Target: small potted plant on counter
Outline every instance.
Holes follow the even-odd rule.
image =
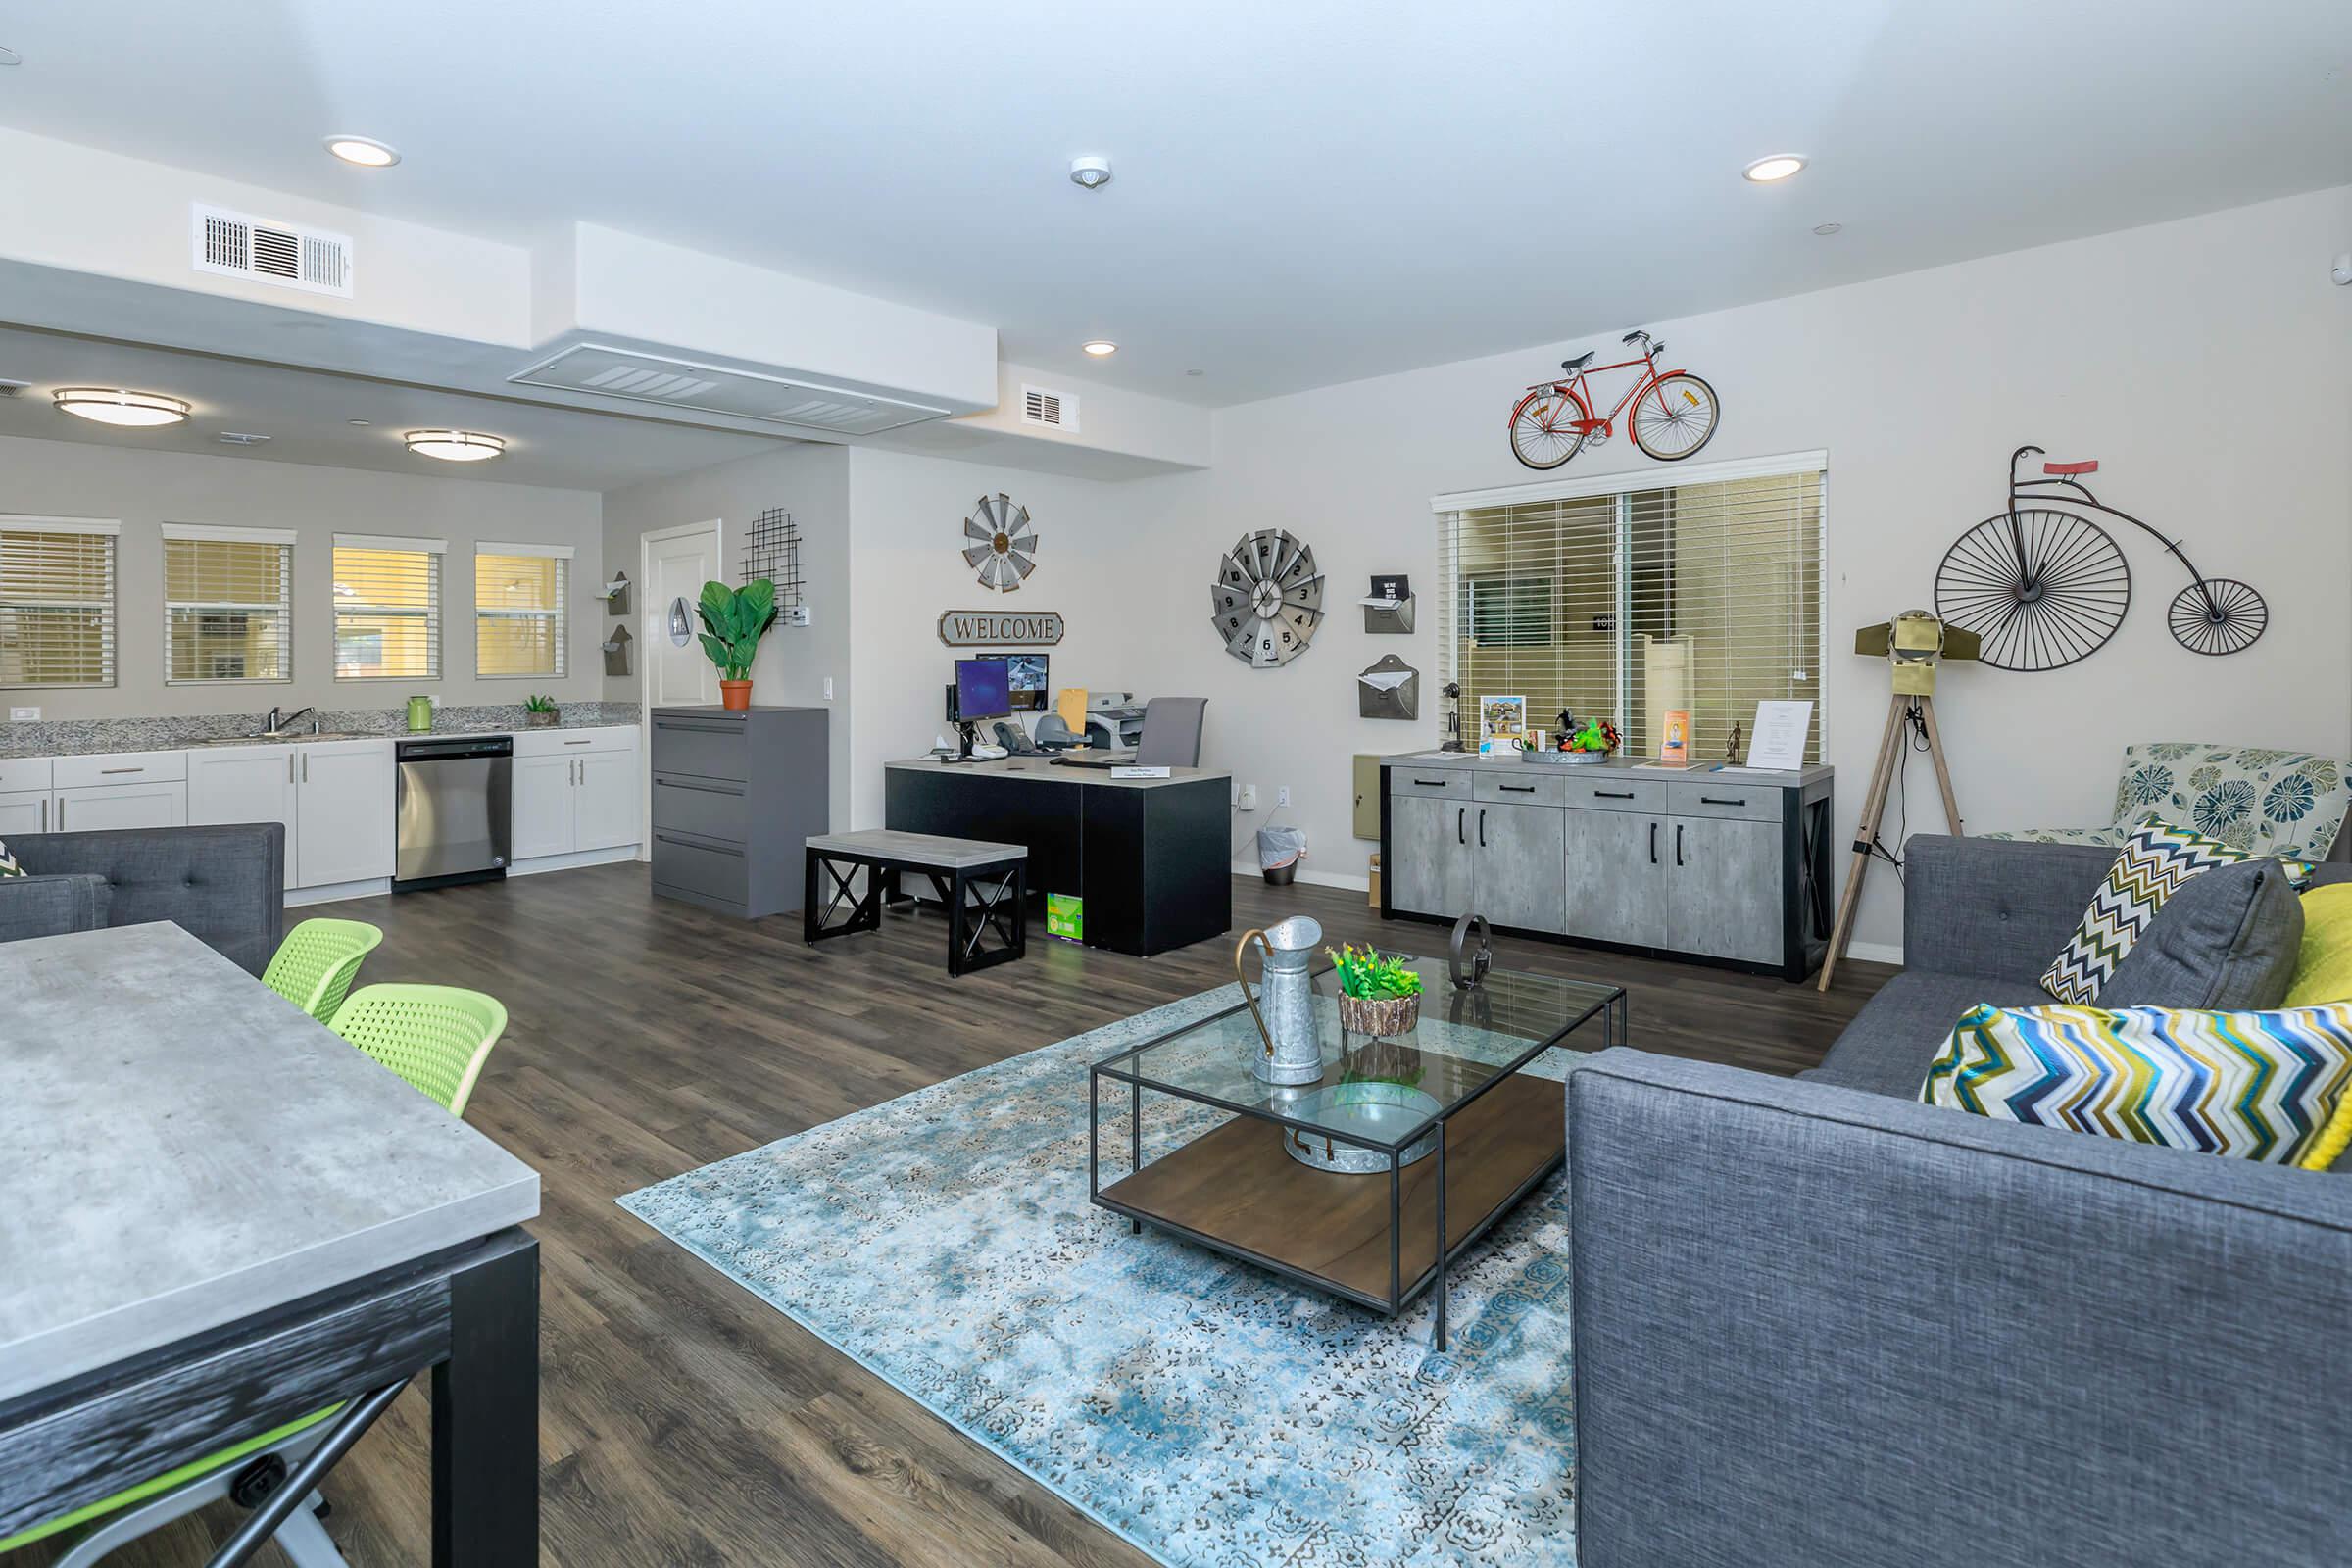
[[[747,710],[751,705],[751,671],[759,644],[777,617],[774,584],[762,577],[732,591],[719,581],[707,581],[696,609],[704,628],[700,641],[707,655],[719,669],[722,706],[729,710]]]
[[[529,727],[553,727],[560,722],[560,709],[551,695],[534,695],[526,698],[524,705],[526,715],[525,724]]]
[[[1334,959],[1341,991],[1337,1002],[1344,1030],[1385,1039],[1410,1032],[1418,1021],[1422,977],[1401,957],[1381,956],[1374,948],[1355,949],[1350,943],[1338,952],[1326,951]]]

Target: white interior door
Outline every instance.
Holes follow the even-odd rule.
[[[717,672],[701,648],[694,607],[706,582],[720,579],[720,524],[715,520],[680,529],[663,530],[644,536],[645,613],[640,645],[644,652],[646,706],[650,707],[715,703],[718,699]],[[683,600],[688,635],[682,648],[672,640],[672,607]]]

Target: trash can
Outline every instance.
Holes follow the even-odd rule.
[[[1302,830],[1290,827],[1270,826],[1258,830],[1256,834],[1258,856],[1262,874],[1269,885],[1280,886],[1290,885],[1295,877],[1298,862],[1304,853],[1305,836]]]

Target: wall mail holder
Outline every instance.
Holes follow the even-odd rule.
[[[604,673],[609,676],[626,676],[630,674],[629,646],[633,638],[625,625],[613,629],[612,633],[600,645],[604,658]]]
[[[624,571],[616,570],[612,581],[605,584],[598,594],[605,602],[609,615],[623,616],[629,614],[631,583]]]
[[[1410,634],[1414,629],[1415,602],[1406,574],[1374,574],[1371,579],[1371,593],[1362,600],[1364,631],[1369,634]]]
[[[1415,721],[1418,716],[1418,672],[1395,655],[1386,655],[1358,674],[1356,684],[1359,701],[1359,717]]]

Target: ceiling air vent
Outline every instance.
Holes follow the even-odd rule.
[[[30,387],[29,382],[0,379],[0,399],[13,399]]]
[[[1033,386],[1023,385],[1021,423],[1074,432],[1079,429],[1079,403],[1077,397]]]
[[[199,205],[193,209],[193,265],[197,270],[342,297],[353,296],[353,242],[346,236]]]
[[[851,434],[870,434],[946,416],[947,409],[757,372],[709,367],[659,355],[590,343],[570,346],[510,377],[512,383],[666,407],[680,411],[730,416],[777,424]]]

